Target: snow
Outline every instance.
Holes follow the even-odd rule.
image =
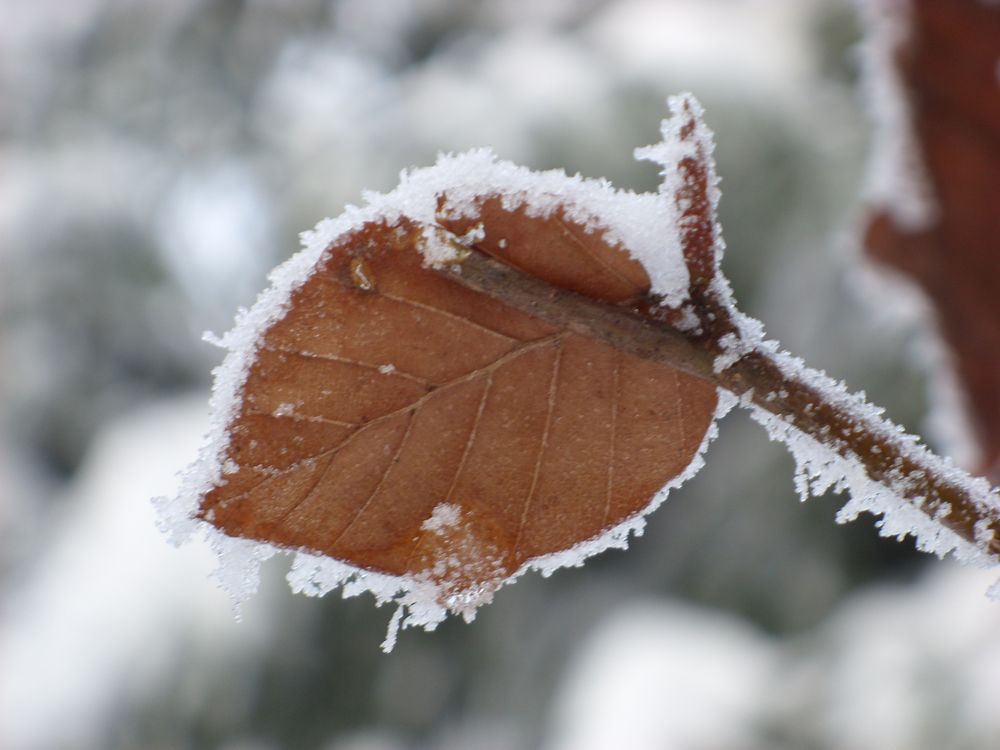
[[[402,628],[420,626],[433,631],[445,618],[448,612],[438,601],[438,586],[416,578],[404,579],[361,569],[322,555],[297,552],[287,577],[292,592],[315,596],[322,596],[337,588],[341,588],[344,599],[368,592],[374,596],[377,606],[392,603],[397,607],[390,619],[386,637],[382,645],[383,650],[390,651],[395,645],[398,631]]]
[[[714,748],[751,746],[746,739],[754,734],[762,697],[771,690],[779,668],[776,646],[741,620],[677,604],[639,600],[617,608],[582,645],[578,656],[563,679],[563,688],[554,705],[554,725],[548,750],[600,750],[619,747],[634,750],[653,750],[657,748]]]
[[[293,416],[295,412],[296,406],[295,404],[288,402],[284,402],[278,404],[272,412],[272,416],[277,417]]]
[[[459,523],[461,512],[461,508],[456,505],[448,503],[440,503],[434,509],[431,516],[421,525],[422,530],[440,533],[450,527],[454,527]]]
[[[740,2],[716,2],[704,0],[621,0],[601,6],[595,13],[585,32],[598,52],[615,68],[623,70],[632,79],[646,80],[659,88],[667,76],[683,77],[685,84],[702,93],[707,88],[724,91],[731,97],[756,96],[759,102],[763,92],[769,98],[786,98],[801,85],[797,79],[804,76],[812,64],[809,25],[814,22],[815,1],[747,0]]]
[[[661,121],[661,142],[634,150],[635,159],[649,161],[661,165],[659,195],[666,197],[666,202],[672,205],[675,197],[684,187],[682,176],[676,167],[685,159],[694,159],[707,168],[708,197],[714,218],[721,194],[718,188],[719,180],[715,170],[713,155],[715,147],[713,135],[704,122],[704,109],[691,93],[668,97],[668,109],[672,116]],[[716,262],[721,261],[722,246],[716,245]],[[684,130],[694,123],[689,134]],[[721,237],[721,232],[716,231],[716,238]]]
[[[672,206],[675,196],[682,195],[685,187],[677,165],[686,159],[693,159],[705,168],[710,213],[713,221],[713,249],[715,269],[720,268],[726,247],[721,226],[716,219],[721,193],[713,156],[715,146],[713,134],[704,121],[704,109],[692,94],[683,94],[668,98],[668,108],[673,116],[662,121],[661,128],[662,142],[635,150],[635,159],[650,161],[660,165],[662,179],[659,192]],[[764,329],[760,322],[741,313],[737,308],[729,282],[720,270],[710,281],[710,290],[726,309],[736,329],[722,336],[719,342],[722,350],[713,363],[713,370],[717,374],[733,365],[742,357],[758,348],[763,341]],[[697,316],[687,305],[681,311],[686,317],[681,324],[684,330],[692,330],[697,327]],[[678,230],[683,231],[685,222],[682,218],[678,223]]]
[[[428,227],[429,262],[436,264],[450,261],[453,256],[446,252],[440,254],[433,227],[438,213],[437,196],[446,195],[445,214],[454,218],[475,216],[479,200],[496,194],[507,211],[522,208],[528,216],[544,217],[561,207],[568,219],[583,226],[589,231],[602,231],[609,244],[621,246],[644,264],[651,279],[653,291],[663,296],[667,304],[678,307],[685,299],[689,279],[683,262],[674,209],[665,206],[658,196],[617,190],[606,181],[570,176],[559,170],[535,172],[498,159],[487,149],[477,149],[464,154],[441,156],[434,167],[402,173],[399,187],[387,195],[366,193],[366,209],[349,209],[341,219],[321,223],[305,240],[307,248],[322,250],[346,231],[376,217],[384,217],[391,221],[403,215]]]
[[[235,655],[258,648],[271,622],[265,600],[255,609],[253,623],[235,624],[226,597],[207,578],[217,559],[203,544],[193,544],[178,552],[166,546],[156,528],[154,510],[143,498],[175,490],[176,468],[195,449],[207,418],[202,394],[159,403],[119,419],[99,435],[61,506],[67,513],[50,519],[53,527],[47,541],[32,553],[31,567],[21,576],[12,576],[0,609],[0,652],[4,657],[0,676],[0,746],[5,748],[100,747],[103,733],[128,701],[155,694],[180,658],[196,657],[220,664]]]
[[[716,748],[720,750],[767,747],[880,748],[887,750],[936,750],[942,747],[994,747],[1000,726],[995,700],[1000,688],[1000,609],[979,595],[992,573],[948,564],[933,567],[927,576],[900,586],[868,586],[843,601],[816,629],[776,639],[766,637],[749,623],[731,615],[668,601],[633,600],[613,609],[581,644],[560,679],[545,750],[604,748]]]

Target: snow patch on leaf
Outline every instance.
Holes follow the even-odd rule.
[[[461,507],[450,503],[440,503],[434,509],[431,516],[422,524],[421,528],[426,531],[431,531],[436,533],[440,533],[447,528],[457,526],[459,522],[461,514]]]

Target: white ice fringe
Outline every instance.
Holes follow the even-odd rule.
[[[830,490],[849,493],[849,499],[838,513],[837,520],[842,523],[853,520],[863,511],[882,517],[876,524],[881,535],[901,539],[908,535],[913,536],[918,549],[943,557],[951,552],[962,562],[986,567],[998,565],[996,557],[985,551],[985,534],[976,540],[983,548],[965,540],[939,522],[949,509],[942,509],[936,518],[930,518],[911,500],[901,496],[889,487],[870,478],[860,460],[853,456],[842,456],[829,446],[804,433],[786,421],[756,405],[747,403],[753,419],[765,427],[771,439],[784,443],[796,461],[795,485],[801,499],[821,495]],[[961,486],[981,509],[994,516],[1000,508],[1000,497],[985,479],[971,477],[953,465],[950,460],[931,453],[914,438],[882,418],[882,410],[865,401],[862,395],[849,393],[843,383],[835,381],[819,371],[807,368],[802,361],[778,350],[774,341],[763,345],[786,375],[808,385],[845,413],[857,415],[861,427],[891,435],[894,442],[905,446],[905,451],[911,458]]]

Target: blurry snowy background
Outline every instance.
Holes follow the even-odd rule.
[[[813,0],[0,0],[0,652],[0,747],[9,750],[152,748],[375,750],[674,748],[992,748],[1000,746],[1000,608],[984,601],[984,575],[916,556],[910,545],[880,540],[868,518],[846,527],[835,526],[836,497],[799,505],[792,489],[792,461],[741,414],[727,418],[704,471],[654,515],[644,538],[547,581],[531,575],[501,593],[472,626],[450,621],[433,634],[406,631],[390,657],[379,651],[389,613],[361,600],[292,597],[282,580],[284,560],[270,563],[262,590],[236,623],[204,549],[168,547],[155,528],[149,497],[169,493],[204,431],[210,371],[222,354],[199,340],[203,330],[226,331],[238,306],[251,304],[269,268],[296,250],[298,233],[372,189],[390,189],[404,166],[430,164],[437,153],[490,144],[501,156],[535,168],[561,167],[637,189],[655,189],[655,169],[632,161],[632,147],[655,141],[667,94],[690,89],[701,99],[717,135],[729,275],[742,305],[788,347],[888,408],[889,416],[919,432],[928,406],[908,336],[864,306],[851,282],[850,238],[869,132],[856,90],[858,25],[850,3]]]

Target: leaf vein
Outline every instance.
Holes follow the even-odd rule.
[[[262,349],[272,352],[297,356],[304,358],[341,363],[355,366],[370,370],[375,370],[388,377],[396,376],[413,381],[422,385],[429,385],[430,381],[413,374],[401,370],[392,364],[392,370],[388,372],[381,370],[389,363],[377,364],[353,359],[333,354],[312,352],[268,345],[263,345]]]
[[[362,426],[363,423],[350,422],[328,418],[316,415],[308,415],[293,413],[295,412],[277,415],[272,412],[267,412],[260,409],[247,409],[244,413],[245,416],[259,416],[266,417],[278,420],[282,419],[286,419],[297,422],[308,422],[350,428],[356,428]]]
[[[472,424],[460,459],[445,497],[445,502],[451,501],[461,473],[464,468],[476,436],[487,399],[493,383],[493,371],[490,371]],[[422,529],[408,554],[403,566],[403,570],[408,570],[411,560],[415,555],[427,533]]]
[[[226,500],[230,502],[242,499],[256,490],[268,480],[284,475],[299,468],[305,461],[319,459],[339,450],[365,431],[375,425],[380,424],[408,410],[417,411],[435,394],[446,389],[458,386],[484,374],[490,375],[502,366],[524,354],[559,340],[561,332],[544,338],[526,342],[506,353],[489,364],[452,380],[428,392],[415,401],[371,420],[360,425],[339,444],[302,458],[294,464],[279,471],[271,472],[259,482],[246,490]]]
[[[277,528],[284,524],[288,517],[308,501],[327,475],[334,462],[336,455],[336,451],[329,455],[327,463],[323,470],[317,473],[318,475],[306,493],[280,514],[278,518],[273,521],[273,528]]]
[[[675,442],[676,445],[681,445],[687,434],[684,415],[684,401],[682,391],[682,387],[679,374],[676,369],[671,368],[676,391],[675,397],[675,401],[677,405],[677,419],[680,427],[681,439]]]
[[[603,269],[633,290],[636,286],[634,282],[628,278],[617,269],[600,256],[601,254],[593,252],[591,248],[579,238],[569,225],[560,217],[556,217],[556,221],[560,224],[565,234],[572,242],[576,244],[584,255],[596,263]]]
[[[606,528],[611,512],[617,423],[619,405],[620,377],[620,352],[616,349],[612,349],[612,353],[614,365],[612,379],[612,400],[610,420],[610,440],[609,444],[606,495],[604,512],[601,525],[602,529]]]
[[[520,546],[527,519],[537,486],[543,460],[548,444],[548,440],[555,403],[558,390],[558,378],[563,347],[559,346],[553,359],[552,372],[549,388],[546,419],[535,463],[531,484],[522,511],[515,540],[513,557],[515,561],[519,560],[520,552]]]
[[[367,499],[355,513],[344,528],[331,543],[331,547],[335,547],[343,538],[374,501],[377,495],[384,485],[392,469],[397,463],[411,433],[417,410],[415,407],[410,413],[406,429],[395,451],[392,459],[387,466],[375,487]]]
[[[383,292],[379,293],[384,297],[390,300],[415,307],[419,309],[438,314],[458,322],[474,327],[483,332],[503,339],[509,341],[519,341],[519,339],[509,336],[482,324],[451,312],[447,310],[437,307],[405,297]]]
[[[461,323],[474,327],[485,333],[502,338],[509,341],[522,341],[524,340],[510,336],[490,327],[469,319],[445,309],[441,308],[403,296],[382,291],[376,288],[375,294],[392,301],[435,313]],[[324,281],[353,291],[357,291],[352,283],[333,277],[324,277]]]

